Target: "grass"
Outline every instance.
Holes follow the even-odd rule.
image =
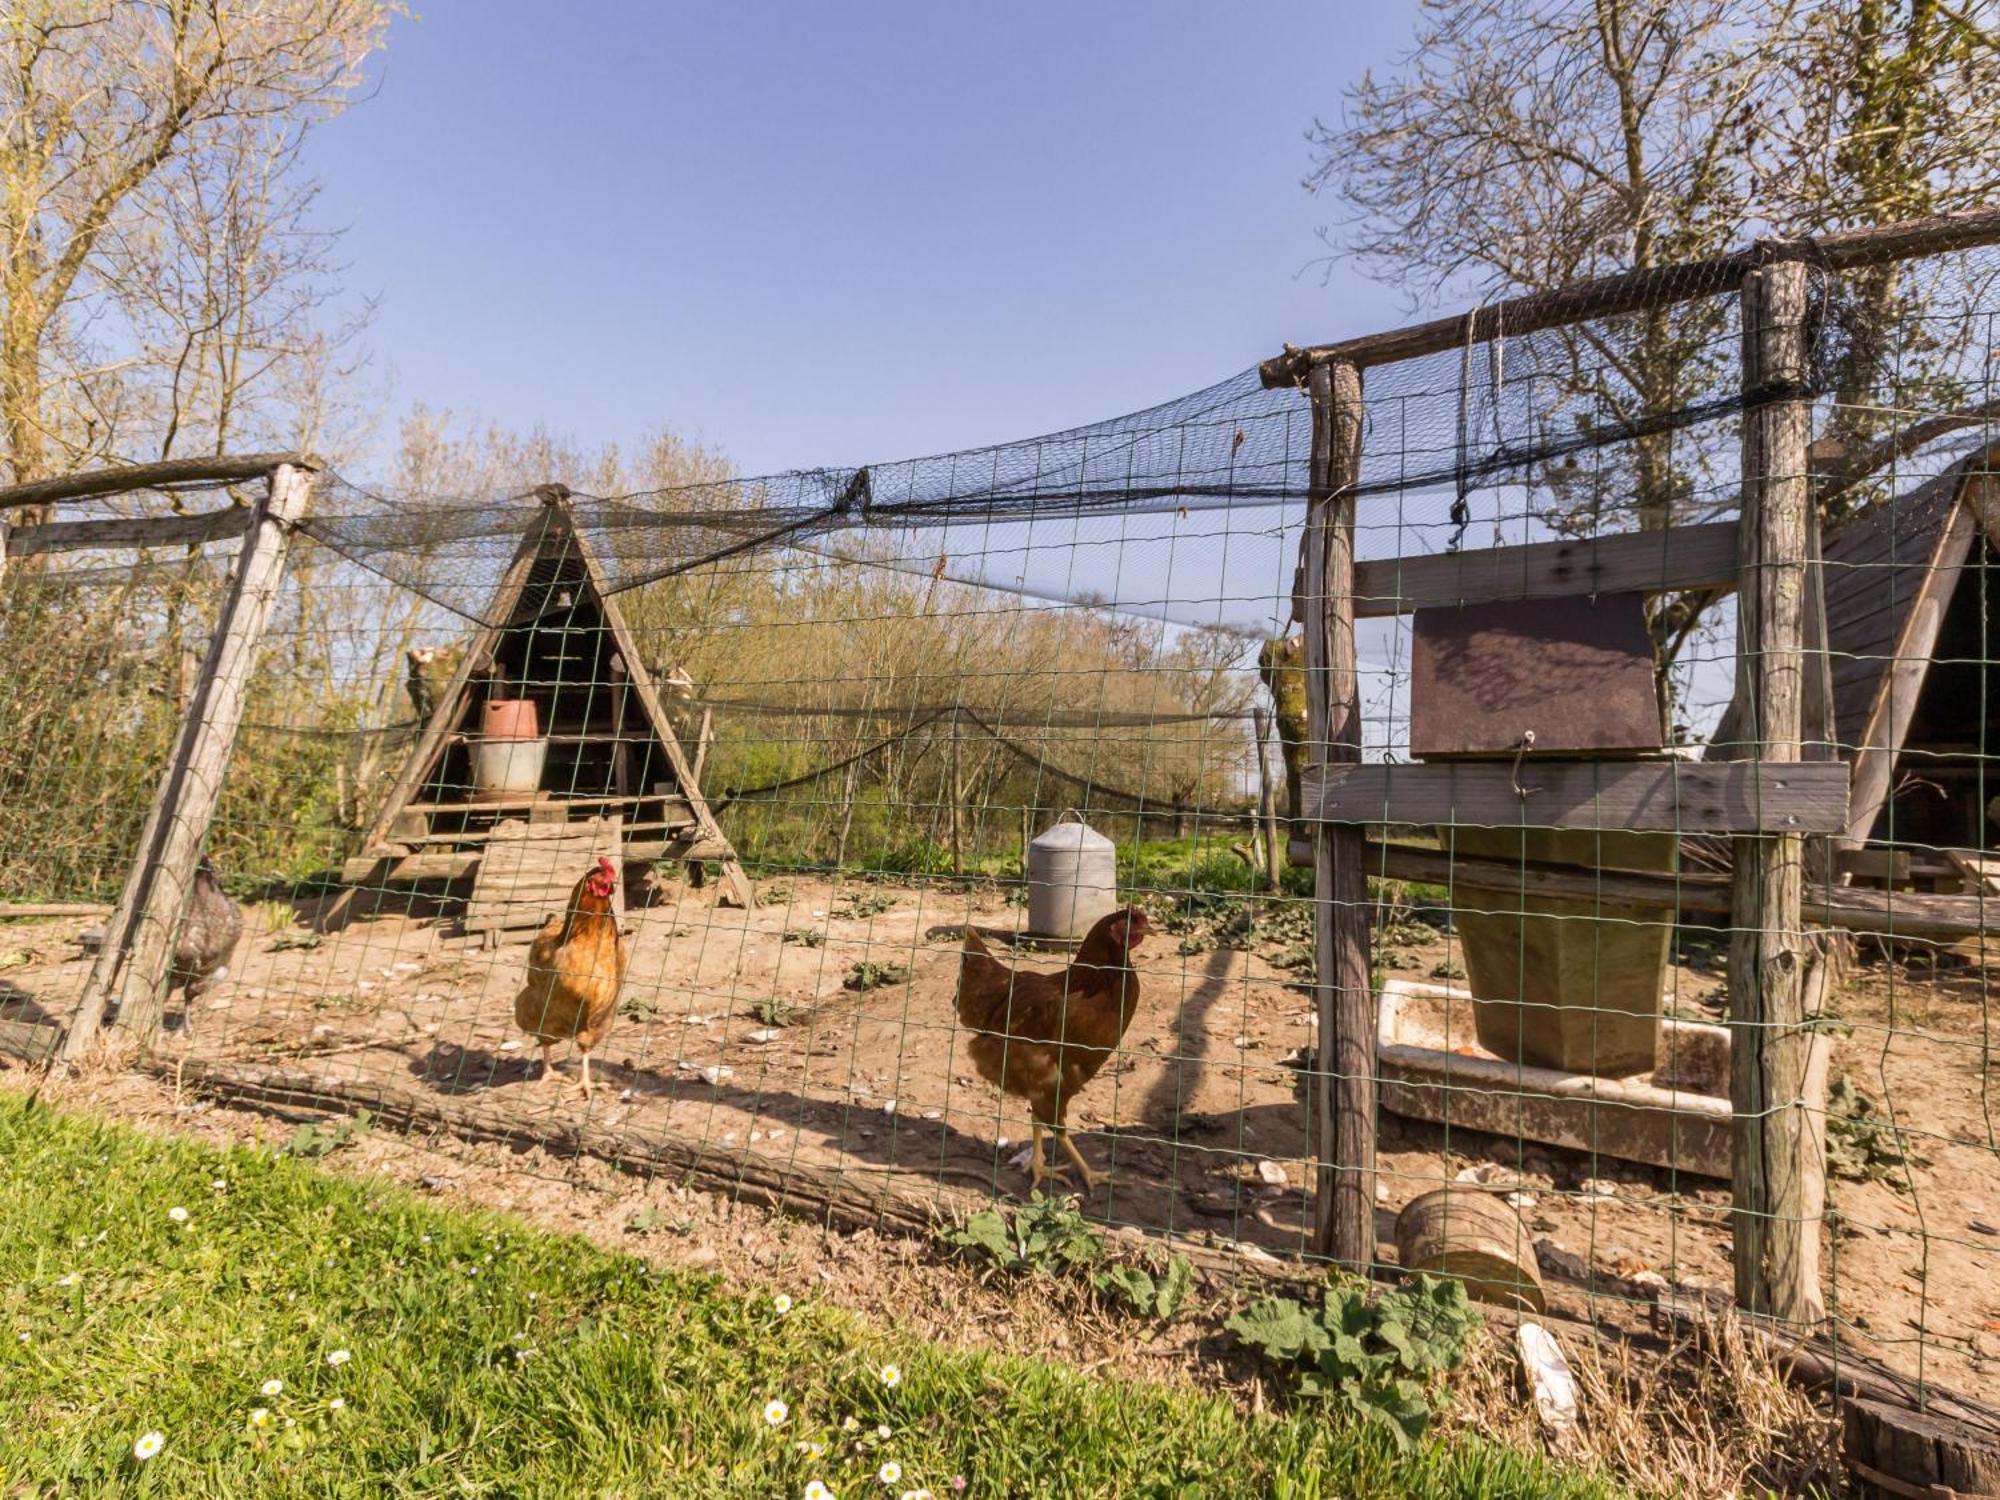
[[[147,1135],[8,1098],[0,1106],[0,1494],[120,1496],[799,1496],[817,1478],[844,1500],[928,1488],[943,1500],[963,1475],[966,1496],[1600,1496],[1607,1488],[1530,1456],[1467,1439],[1398,1459],[1380,1438],[1311,1412],[1251,1417],[1220,1396],[1081,1375],[1051,1364],[900,1342],[790,1287],[798,1305],[782,1315],[773,1302],[496,1216],[450,1212],[384,1185],[327,1175],[269,1151],[223,1150]],[[139,1462],[133,1444],[149,1431],[165,1436],[158,1456]],[[788,1407],[781,1427],[764,1419],[772,1400]],[[876,1477],[885,1462],[902,1466],[894,1486]]]

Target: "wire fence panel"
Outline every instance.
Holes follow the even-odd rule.
[[[1311,1252],[1320,1064],[1310,837],[1323,798],[1295,612],[1313,445],[1308,400],[1248,373],[1147,412],[1022,443],[893,464],[648,489],[542,473],[420,498],[323,474],[297,537],[248,700],[150,1063],[224,1092],[611,1159],[836,1218],[910,1226],[1043,1185],[1110,1222],[1259,1261]],[[1804,577],[1804,760],[1844,763],[1844,819],[1803,835],[1808,1114],[1827,1166],[1820,1278],[1833,1339],[1918,1382],[1978,1392],[2000,1356],[2000,1214],[1988,912],[2000,898],[2000,786],[1994,785],[1998,257],[1968,250],[1891,268],[1810,271],[1804,382],[1744,388],[1734,279],[1638,311],[1479,341],[1366,370],[1355,544],[1363,772],[1386,763],[1415,822],[1364,816],[1380,1121],[1373,1164],[1381,1265],[1478,1250],[1535,1298],[1630,1322],[1661,1295],[1728,1300],[1732,1290],[1732,1061],[1730,812],[1677,800],[1742,768],[1750,811],[1781,801],[1740,759],[1762,736],[1740,699],[1734,580],[1745,416],[1779,400],[1811,402],[1810,488],[1823,546]],[[0,900],[23,913],[0,940],[0,1020],[61,1024],[89,974],[92,915],[32,912],[117,899],[212,634],[239,541],[225,535],[179,547],[12,554],[1,600],[12,670],[0,683]],[[245,488],[92,498],[63,514],[95,520],[251,500]],[[1412,1202],[1446,1187],[1482,1207],[1434,1221]]]

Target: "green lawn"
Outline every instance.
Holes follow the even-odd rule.
[[[321,1174],[294,1160],[160,1139],[4,1098],[0,1111],[0,1495],[802,1496],[816,1479],[842,1500],[917,1491],[974,1496],[1585,1496],[1609,1491],[1512,1452],[1466,1442],[1397,1459],[1380,1440],[1312,1414],[1249,1418],[1223,1399],[1078,1374],[1057,1366],[898,1342],[790,1287],[749,1298],[502,1217],[449,1213],[394,1188]],[[164,1444],[143,1463],[133,1445],[155,1431]],[[799,1304],[781,1315],[770,1295],[788,1289]],[[765,1420],[771,1401],[786,1404],[780,1425]]]

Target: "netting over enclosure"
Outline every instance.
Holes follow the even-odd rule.
[[[933,458],[613,494],[569,473],[418,497],[320,472],[294,521],[271,523],[262,480],[100,495],[12,535],[1,606],[13,669],[0,685],[0,897],[10,904],[0,998],[15,1035],[52,1048],[92,988],[147,1017],[146,1055],[204,1088],[615,1159],[760,1200],[904,1226],[1028,1188],[1043,1125],[1064,1127],[1093,1175],[1084,1207],[1116,1224],[1259,1258],[1325,1253],[1334,1063],[1329,942],[1366,915],[1367,1079],[1382,1111],[1357,1165],[1381,1221],[1369,1257],[1409,1265],[1469,1246],[1521,1302],[1584,1300],[1602,1311],[1744,1287],[1740,1235],[1811,1240],[1810,1284],[1839,1343],[1917,1381],[1978,1390],[2000,1354],[1988,908],[2000,898],[1995,662],[2000,251],[1972,248],[1858,266],[1810,252],[1783,326],[1742,328],[1744,258],[1661,282],[1646,302],[1509,331],[1506,308],[1482,311],[1448,347],[1303,352],[1175,401],[1092,427]],[[235,747],[197,840],[215,874],[176,887],[176,998],[151,1027],[158,978],[118,971],[155,885],[127,874],[163,843],[148,805],[226,716]],[[279,549],[253,665],[224,715],[215,660],[257,545]],[[1338,470],[1308,369],[1346,359],[1359,370],[1359,469]],[[1796,560],[1756,550],[1743,497],[1793,487],[1809,522]],[[1798,1169],[1805,1197],[1746,1197],[1744,1120],[1798,1124],[1755,1170]],[[1800,1015],[1740,1009],[1745,957],[1792,952]],[[1352,585],[1321,581],[1314,550],[1342,497],[1353,505]],[[1355,722],[1341,727],[1341,666],[1312,634],[1352,629]],[[1399,1211],[1447,1186],[1486,1205],[1454,1223]],[[64,903],[119,900],[100,954]],[[1775,848],[1791,872],[1744,894],[1744,860]],[[1359,860],[1358,898],[1329,889],[1326,860]],[[615,888],[571,911],[601,858]],[[199,940],[242,924],[209,974]],[[1760,600],[1739,643],[1737,588]],[[562,1048],[584,1042],[595,1090]],[[1052,1136],[1048,1166],[1082,1176]]]

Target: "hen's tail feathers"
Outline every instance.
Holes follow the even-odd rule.
[[[1011,984],[1011,971],[994,956],[986,943],[969,924],[964,930],[960,975],[955,998],[955,1011],[962,1023],[969,1025],[978,1024],[982,1017],[967,1015],[969,991],[977,992]]]

